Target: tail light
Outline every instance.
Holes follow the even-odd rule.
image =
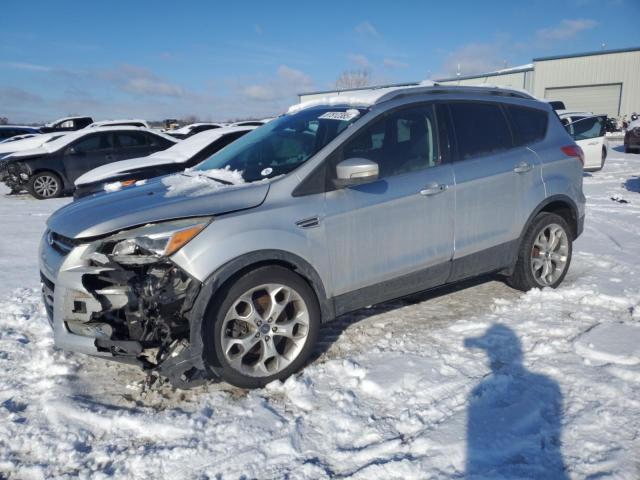
[[[585,160],[583,150],[579,146],[575,145],[569,145],[567,146],[561,147],[562,152],[569,157],[574,157],[578,158],[583,166]]]

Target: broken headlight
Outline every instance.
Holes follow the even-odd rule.
[[[116,262],[126,264],[135,264],[152,263],[163,257],[168,257],[176,252],[196,236],[210,223],[211,219],[207,217],[202,217],[151,224],[121,232],[105,240],[103,252],[112,257]]]

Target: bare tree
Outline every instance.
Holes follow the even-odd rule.
[[[353,88],[367,87],[366,86],[370,85],[371,70],[367,68],[360,69],[357,69],[344,71],[335,82],[335,88],[339,90]]]
[[[0,117],[0,125],[7,125],[8,123],[8,118],[6,117]]]
[[[199,116],[191,114],[184,117],[182,120],[185,124],[191,124],[200,122]]]

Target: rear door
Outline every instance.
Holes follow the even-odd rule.
[[[148,136],[144,132],[134,131],[119,131],[114,133],[115,153],[116,158],[114,161],[126,160],[132,158],[145,157],[154,151],[151,147]]]
[[[591,116],[578,119],[566,125],[565,127],[570,135],[574,140],[583,150],[585,157],[584,168],[597,168],[601,167],[603,156],[603,148],[605,139],[606,125],[606,116]]]
[[[91,170],[100,166],[111,162],[115,160],[112,134],[109,132],[102,132],[87,135],[67,147],[63,155],[63,161],[68,179],[72,182],[81,175]]]
[[[524,207],[522,198],[523,192],[531,183],[541,183],[539,161],[536,155],[524,146],[515,146],[506,113],[499,102],[462,101],[440,106],[443,110],[448,108],[456,140],[456,159],[454,169],[456,187],[455,234],[454,264],[451,280],[459,279],[505,266],[509,261],[513,247],[521,232]]]
[[[347,310],[360,302],[374,302],[395,297],[443,283],[448,276],[453,248],[453,227],[454,201],[453,172],[451,164],[443,163],[438,147],[435,111],[432,103],[398,109],[375,119],[353,136],[335,153],[328,166],[329,178],[335,178],[335,164],[350,158],[366,158],[379,164],[379,179],[372,183],[333,190],[325,193],[326,213],[325,228],[334,295],[350,294],[351,300],[337,301],[338,311]]]

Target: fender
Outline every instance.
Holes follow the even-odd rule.
[[[574,241],[582,232],[582,223],[579,217],[577,204],[569,196],[561,194],[557,194],[546,198],[537,206],[527,219],[519,237],[521,241],[527,229],[535,217],[549,205],[555,202],[561,202],[567,204],[569,207],[573,218],[573,222],[569,222],[571,227],[574,229]]]
[[[203,319],[212,314],[212,300],[223,284],[235,275],[250,267],[269,263],[282,265],[291,268],[307,280],[314,291],[318,300],[321,312],[322,324],[334,318],[335,312],[333,300],[326,297],[325,288],[317,271],[305,260],[299,256],[286,251],[271,249],[248,252],[228,262],[211,274],[202,284],[192,307],[186,315],[190,325],[190,339],[189,346],[181,351],[175,356],[162,363],[158,368],[159,372],[170,379],[173,384],[182,388],[189,388],[201,384],[208,378],[215,378],[217,373],[204,363],[203,355],[204,349],[201,332]]]

